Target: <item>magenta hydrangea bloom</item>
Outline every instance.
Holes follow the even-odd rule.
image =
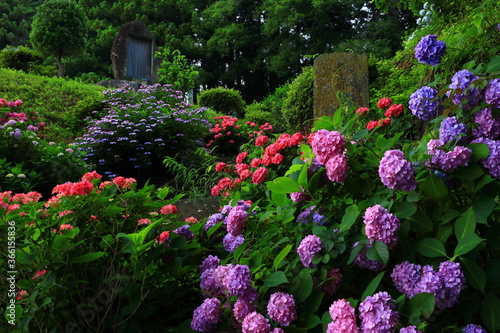
[[[295,302],[293,296],[287,293],[280,292],[276,292],[271,295],[267,307],[268,314],[270,318],[276,321],[283,326],[288,326],[292,322],[297,319],[297,314]]]
[[[488,104],[496,108],[500,108],[500,78],[495,78],[488,83],[485,89],[485,99]]]
[[[452,82],[449,87],[451,89],[459,89],[460,92],[456,92],[452,97],[452,100],[455,105],[459,105],[464,99],[468,101],[460,106],[465,110],[470,110],[474,107],[478,105],[482,100],[482,94],[480,89],[476,88],[470,88],[470,85],[475,81],[480,78],[469,71],[464,69],[457,72],[452,78]],[[451,91],[449,91],[446,93],[448,97],[451,95]]]
[[[298,202],[310,200],[311,198],[306,192],[302,192],[296,192],[290,193],[290,197],[293,202]]]
[[[378,240],[387,245],[388,249],[393,249],[397,244],[398,237],[397,232],[400,226],[400,222],[398,218],[392,214],[388,213],[387,209],[379,205],[371,206],[366,210],[364,215],[365,233],[372,243]]]
[[[479,138],[494,139],[500,136],[500,119],[493,119],[492,113],[490,108],[486,108],[477,112],[474,116],[474,122],[477,124],[477,128],[472,130],[472,133],[475,138]]]
[[[445,261],[440,264],[439,268],[438,275],[441,281],[441,287],[436,290],[435,294],[436,304],[436,308],[439,309],[451,308],[457,303],[461,291],[464,286],[465,280],[464,274],[459,263],[455,262]]]
[[[243,298],[238,298],[233,307],[233,313],[235,318],[238,322],[242,322],[246,316],[250,313],[255,311],[256,309],[255,305],[248,301],[247,299]]]
[[[239,236],[242,232],[243,226],[247,218],[247,212],[243,206],[237,205],[232,208],[229,213],[226,219],[227,226],[227,231],[234,236]]]
[[[420,63],[428,64],[434,66],[438,65],[441,61],[441,57],[446,53],[446,46],[445,42],[437,40],[437,35],[427,35],[422,38],[415,48],[415,56]]]
[[[323,129],[319,129],[314,135],[311,145],[314,153],[318,162],[325,165],[328,160],[335,155],[342,154],[344,149],[345,139],[343,135],[336,131],[330,131]]]
[[[416,189],[417,184],[415,176],[415,171],[411,164],[405,158],[404,153],[400,150],[389,150],[384,153],[384,157],[381,159],[378,170],[382,183],[388,187],[388,188],[397,190],[401,189],[407,192]]]
[[[242,333],[270,333],[270,325],[268,320],[262,315],[255,311],[248,314],[244,319],[242,323]]]
[[[313,267],[312,264],[312,260],[315,254],[319,252],[322,248],[322,244],[321,240],[318,236],[312,235],[307,235],[301,242],[297,250],[301,261],[304,266],[309,268]]]
[[[465,333],[487,333],[487,332],[482,326],[474,324],[469,324],[463,328],[462,331]]]
[[[439,97],[437,97],[438,93],[439,92],[435,89],[427,86],[423,86],[415,91],[410,97],[409,104],[409,108],[414,115],[423,120],[429,120],[435,118],[441,110],[440,101]]]
[[[220,303],[219,299],[215,298],[207,298],[199,307],[195,309],[193,314],[193,318],[190,325],[192,329],[197,331],[204,332],[208,332],[219,322],[220,318]]]
[[[418,327],[414,326],[409,326],[400,329],[399,333],[421,333],[421,331],[416,328]]]
[[[328,179],[334,182],[339,183],[343,183],[346,179],[349,168],[347,162],[347,156],[340,154],[336,154],[331,157],[326,163],[326,172]]]
[[[273,329],[270,333],[285,333],[285,331],[281,328],[277,327]]]
[[[489,154],[487,158],[481,160],[481,162],[491,176],[498,178],[500,178],[500,140],[493,140],[480,138],[473,141],[473,143],[483,143],[487,145],[489,149]]]
[[[456,117],[448,117],[443,120],[440,125],[439,136],[440,140],[442,140],[445,144],[449,142],[454,142],[456,143],[461,141],[461,140],[467,133],[466,125],[458,121]]]
[[[355,309],[344,299],[339,299],[332,304],[329,309],[329,313],[333,321],[329,323],[327,328],[326,333],[356,333],[360,332],[356,322]]]
[[[397,311],[395,311],[395,306],[394,301],[390,295],[386,292],[378,292],[372,296],[368,296],[360,305],[359,309],[361,322],[361,331],[367,333],[392,333],[394,327],[398,322],[399,316]]]
[[[382,270],[385,266],[384,264],[378,261],[369,259],[368,258],[366,254],[368,250],[373,246],[371,245],[366,245],[357,253],[353,262],[357,265],[362,268],[366,268],[373,271],[378,271]],[[352,247],[354,248],[358,246],[359,242],[355,242]]]
[[[240,245],[244,243],[245,239],[242,235],[233,236],[233,235],[229,233],[228,232],[223,239],[223,245],[225,250],[231,253],[233,253]]]

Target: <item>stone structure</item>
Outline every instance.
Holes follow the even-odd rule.
[[[122,80],[133,81],[146,84],[152,84],[157,82],[157,74],[160,63],[159,59],[153,56],[158,49],[153,36],[144,24],[137,21],[133,21],[123,26],[115,39],[111,51],[111,59],[113,67],[114,80]]]
[[[332,53],[318,56],[315,60],[313,65],[314,73],[314,110],[315,118],[326,116],[332,116],[335,111],[339,106],[339,102],[337,99],[337,92],[341,90],[347,98],[352,99],[356,107],[368,107],[369,100],[368,95],[368,56],[354,53]]]

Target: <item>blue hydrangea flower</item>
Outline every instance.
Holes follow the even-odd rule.
[[[496,108],[500,108],[500,78],[495,78],[489,82],[485,90],[485,99],[488,104]]]
[[[438,91],[435,89],[427,86],[423,86],[422,88],[416,90],[410,97],[409,104],[409,108],[414,115],[423,120],[429,120],[436,117],[441,110],[440,101],[441,100],[437,97]]]
[[[441,123],[439,133],[439,137],[445,144],[449,142],[459,142],[461,138],[467,134],[467,130],[466,125],[458,121],[456,117],[446,117]]]
[[[424,37],[423,36],[420,42],[416,45],[415,50],[415,56],[420,63],[428,64],[434,66],[438,65],[441,61],[441,57],[446,53],[446,44],[442,41],[437,40],[437,35],[428,35]]]
[[[464,69],[459,71],[453,76],[451,80],[452,82],[449,86],[450,89],[459,89],[452,95],[452,100],[455,105],[460,105],[464,100],[468,100],[460,106],[465,110],[470,110],[479,104],[482,100],[482,94],[480,89],[472,87],[471,89],[470,85],[475,81],[480,78],[469,71]],[[448,97],[451,95],[451,91],[449,91],[446,93]]]

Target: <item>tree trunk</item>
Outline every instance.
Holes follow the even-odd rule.
[[[58,67],[58,77],[62,77],[64,70],[64,66],[62,62],[62,58],[61,55],[57,54],[56,56],[56,60]]]

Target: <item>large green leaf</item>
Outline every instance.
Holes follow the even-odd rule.
[[[373,260],[374,260],[384,263],[382,264],[387,264],[387,263],[389,259],[389,251],[387,247],[387,245],[380,241],[375,241],[372,246],[372,247],[367,250],[366,254],[368,259]]]
[[[439,240],[432,238],[426,238],[417,243],[417,248],[418,252],[427,257],[447,257],[447,256],[443,243],[442,244]]]
[[[275,257],[274,262],[274,266],[277,270],[280,266],[280,264],[282,261],[288,254],[292,248],[292,244],[288,244],[286,247],[281,250],[279,254]]]
[[[271,191],[277,192],[280,193],[289,193],[298,192],[302,191],[301,187],[299,186],[297,182],[292,179],[288,177],[278,177],[272,181],[266,182],[267,188]]]
[[[490,292],[485,297],[482,303],[480,312],[482,321],[485,325],[491,332],[495,332],[500,329],[500,300],[494,294]]]
[[[398,205],[394,214],[395,215],[400,219],[405,218],[407,218],[411,216],[416,212],[417,208],[417,206],[413,203],[405,201]]]
[[[411,309],[412,308],[417,308],[420,312],[421,316],[423,316],[425,320],[426,319],[431,316],[434,310],[435,302],[435,298],[434,294],[430,293],[421,293],[414,296],[410,299],[408,303]]]
[[[476,220],[473,209],[470,208],[460,216],[456,221],[454,225],[455,235],[458,241],[462,240],[466,235],[474,233],[476,226]]]
[[[361,300],[363,300],[368,296],[373,295],[377,289],[385,273],[385,271],[379,273],[376,277],[371,280],[371,281],[365,289],[361,297]]]
[[[104,255],[106,253],[104,252],[92,252],[73,258],[74,259],[70,262],[73,263],[85,263],[93,261],[98,259]]]
[[[455,249],[454,255],[457,256],[463,255],[471,251],[484,240],[474,233],[470,234],[468,234],[463,237],[458,243]]]
[[[303,271],[293,279],[290,286],[290,292],[294,297],[296,303],[300,303],[309,297],[312,291],[313,287],[313,282],[312,275],[307,272]]]
[[[486,281],[486,275],[482,267],[481,268],[478,264],[471,260],[463,257],[461,257],[462,266],[467,283],[479,291],[484,292]]]
[[[441,178],[436,175],[432,173],[428,173],[426,178],[422,183],[421,187],[422,191],[428,195],[430,199],[440,200],[448,196],[448,190]]]
[[[360,213],[359,209],[358,209],[357,205],[354,204],[346,208],[344,216],[342,217],[342,221],[340,226],[339,228],[339,232],[343,232],[348,231],[355,222]]]
[[[280,271],[276,271],[268,275],[264,280],[264,286],[267,287],[272,287],[280,285],[286,283],[288,283],[288,280],[284,272]]]

